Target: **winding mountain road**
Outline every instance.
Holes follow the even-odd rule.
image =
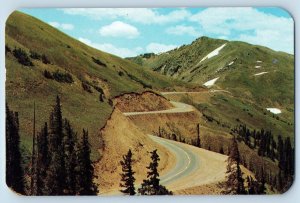
[[[166,187],[174,192],[182,189],[186,189],[192,187],[212,183],[217,183],[225,179],[226,163],[227,156],[223,155],[179,142],[154,136],[152,135],[148,135],[151,139],[161,145],[167,150],[171,152],[175,156],[176,162],[173,168],[168,171],[162,176],[160,177],[162,185],[166,186]],[[179,113],[188,112],[194,111],[196,109],[192,106],[184,103],[171,101],[174,107],[170,109],[156,111],[134,112],[122,112],[126,116],[131,116],[149,114]]]
[[[165,186],[169,189],[173,191],[177,191],[182,189],[186,189],[191,187],[213,183],[217,183],[225,180],[226,162],[227,156],[196,147],[186,144],[162,138],[150,135],[149,135],[152,140],[160,144],[172,153],[173,153],[176,158],[176,162],[174,167],[161,177],[161,184]]]
[[[123,115],[128,116],[138,115],[151,114],[160,114],[175,113],[179,113],[190,112],[195,110],[193,106],[184,103],[172,101],[170,102],[173,106],[174,107],[169,109],[163,110],[153,111],[135,112],[123,112]]]

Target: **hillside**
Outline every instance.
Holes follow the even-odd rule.
[[[31,147],[31,143],[33,111],[33,104],[35,101],[37,114],[37,125],[39,130],[42,123],[48,121],[50,109],[54,103],[56,95],[61,96],[62,104],[63,116],[69,119],[77,131],[81,132],[83,127],[89,130],[92,141],[94,158],[98,157],[97,149],[99,148],[98,131],[102,127],[109,116],[112,109],[110,100],[114,97],[127,92],[139,92],[149,89],[154,89],[158,90],[166,88],[173,89],[177,85],[181,86],[183,82],[176,82],[152,71],[143,69],[138,65],[110,54],[92,48],[72,38],[43,22],[35,18],[20,12],[14,12],[9,17],[6,24],[6,72],[7,76],[6,85],[6,100],[11,108],[15,111],[19,112],[20,126],[22,143],[28,151]]]
[[[235,96],[256,104],[266,108],[271,107],[278,108],[285,112],[287,118],[293,120],[294,108],[294,56],[283,52],[277,52],[265,47],[248,44],[243,42],[222,40],[205,37],[201,37],[188,45],[184,45],[176,49],[158,55],[152,54],[146,54],[128,59],[136,63],[147,67],[170,77],[208,87],[209,88],[222,89],[230,92]]]

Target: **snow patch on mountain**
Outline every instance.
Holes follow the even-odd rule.
[[[217,78],[215,78],[204,83],[203,85],[207,87],[210,87],[214,85],[215,83],[219,78],[218,76]]]
[[[259,61],[255,61],[258,63],[262,63],[262,61],[258,60]]]
[[[257,69],[262,67],[260,66],[255,66],[256,69],[257,67]]]
[[[266,108],[267,110],[274,114],[279,114],[283,112],[279,109],[277,108]]]
[[[202,59],[200,62],[200,63],[206,59],[208,59],[218,55],[221,50],[226,46],[226,43],[222,45],[214,50],[208,54],[203,58]]]
[[[267,73],[269,72],[262,72],[254,74],[254,76],[257,76],[262,75]]]
[[[228,64],[229,66],[233,64],[235,62],[233,61]]]

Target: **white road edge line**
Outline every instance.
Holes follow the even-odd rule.
[[[181,148],[169,142],[167,142],[163,140],[161,140],[161,141],[169,144],[176,147],[178,149],[179,149],[184,152],[188,160],[188,163],[185,168],[172,176],[166,179],[165,179],[161,181],[165,181],[164,182],[169,180],[179,175],[184,172],[184,171],[188,169],[189,165],[191,164],[191,160],[187,152]]]

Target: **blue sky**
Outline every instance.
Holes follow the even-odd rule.
[[[289,53],[294,53],[294,23],[290,15],[285,11],[279,8],[245,8],[161,8],[157,9],[143,8],[134,9],[126,8],[114,9],[104,8],[45,9],[22,9],[22,11],[36,17],[75,38],[89,45],[101,50],[123,57],[134,56],[142,53],[151,52],[160,53],[185,44],[189,44],[197,38],[203,36],[232,40],[238,40],[269,47],[277,51],[283,51]]]

